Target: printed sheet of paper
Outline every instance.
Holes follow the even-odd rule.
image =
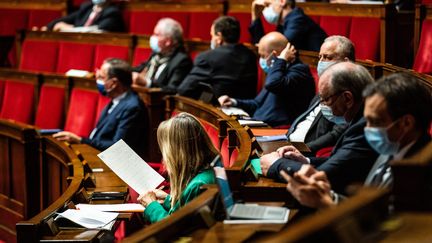
[[[77,204],[76,207],[77,209],[88,210],[94,210],[108,212],[144,212],[144,208],[141,204],[135,203],[126,203],[124,204]]]
[[[155,189],[158,185],[164,181],[164,178],[152,168],[128,146],[123,140],[120,140],[104,151],[98,154],[99,158],[104,161],[106,165],[134,190],[140,194],[146,193],[147,191]]]
[[[222,107],[221,109],[225,114],[230,115],[236,115],[247,116],[248,118],[249,114],[247,112],[239,108],[235,107]]]
[[[62,213],[58,213],[59,217],[63,217],[86,228],[93,229],[100,228],[104,228],[114,221],[117,217],[119,213],[107,212],[103,212],[95,210],[82,210],[68,209]]]

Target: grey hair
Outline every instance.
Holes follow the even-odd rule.
[[[330,83],[333,93],[336,93],[346,91],[350,91],[352,94],[355,102],[362,102],[363,98],[362,93],[366,86],[373,82],[374,80],[368,70],[362,66],[351,62],[340,62],[329,67],[325,72],[326,73],[331,72],[331,76]]]
[[[171,18],[163,18],[158,21],[157,25],[161,25],[162,26],[161,31],[163,36],[171,38],[174,42],[176,44],[182,45],[183,41],[183,31],[182,27],[179,22]]]
[[[337,42],[337,48],[336,52],[339,56],[342,59],[346,57],[347,58],[351,61],[355,61],[355,49],[354,45],[351,40],[343,36],[337,35],[333,35],[328,37],[324,40],[324,43],[329,42]]]

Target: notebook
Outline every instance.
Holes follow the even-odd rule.
[[[287,208],[274,206],[262,206],[254,204],[247,204],[235,203],[232,196],[232,192],[229,186],[227,178],[226,173],[219,156],[212,163],[215,174],[217,184],[219,188],[222,203],[226,212],[226,219],[223,223],[232,224],[265,223],[286,223],[288,220],[289,211]]]

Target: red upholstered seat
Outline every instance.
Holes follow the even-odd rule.
[[[150,48],[143,48],[139,47],[141,48],[136,48],[134,52],[133,61],[133,66],[139,65],[141,63],[147,60],[150,56],[152,52]]]
[[[17,30],[27,28],[28,24],[28,10],[22,9],[21,9],[0,8],[0,36],[15,36]]]
[[[27,28],[30,29],[35,26],[40,27],[47,25],[47,24],[53,20],[61,17],[62,15],[62,11],[60,10],[53,10],[37,9],[33,9],[29,11],[29,19]]]
[[[329,157],[333,149],[333,147],[327,147],[323,148],[317,151],[316,156],[317,157]]]
[[[379,60],[380,32],[380,18],[353,17],[351,21],[351,26],[349,38],[354,43],[356,50],[356,59],[367,59],[376,61]]]
[[[432,47],[432,20],[428,19],[423,20],[421,35],[419,46],[414,63],[413,69],[418,72],[431,74],[432,72],[432,51],[431,53]]]
[[[318,93],[318,88],[319,78],[316,67],[309,66],[310,71],[314,79],[315,83],[316,93]]]
[[[60,87],[45,85],[44,84],[41,88],[35,121],[35,125],[41,128],[46,129],[50,129],[63,128],[64,117],[65,111],[65,95],[66,91],[64,87]]]
[[[1,80],[0,81],[0,108],[1,110],[4,95],[5,81]]]
[[[64,130],[73,132],[80,136],[88,137],[94,127],[95,122],[96,112],[98,101],[98,93],[94,91],[87,90],[76,88],[74,88],[71,94],[70,102],[65,126]]]
[[[276,31],[276,25],[273,25],[269,23],[265,20],[263,16],[261,16],[261,21],[263,25],[265,33],[270,33],[268,32]]]
[[[141,11],[132,11],[128,14],[130,15],[129,27],[129,31],[130,33],[139,34],[144,34],[151,35],[156,24],[160,17],[159,13],[157,12]]]
[[[231,161],[229,154],[228,144],[228,140],[229,139],[225,138],[222,143],[222,145],[220,149],[220,153],[222,158],[223,166],[227,168],[230,167],[235,160],[233,160]]]
[[[249,32],[248,29],[251,22],[251,15],[250,13],[236,12],[228,12],[228,15],[231,16],[235,17],[240,23],[241,32],[240,41],[241,42],[243,43],[246,42],[250,43],[251,41],[251,37]]]
[[[345,16],[321,16],[320,19],[320,25],[322,29],[326,32],[328,36],[335,35],[349,36],[350,31],[351,17]]]
[[[57,42],[47,41],[25,40],[22,47],[21,54],[21,59],[19,68],[23,70],[37,71],[54,72],[56,71],[58,56],[58,52],[59,46]]]
[[[422,0],[421,3],[424,4],[432,4],[432,0]]]
[[[9,80],[5,82],[3,102],[0,114],[0,118],[9,119],[29,124],[33,123],[32,119],[34,110],[34,95],[35,89],[34,84],[30,83]]]
[[[95,45],[91,44],[86,44],[67,42],[61,42],[59,45],[58,64],[55,72],[64,73],[71,69],[77,69],[81,70],[92,71],[93,69]]]
[[[73,0],[71,1],[74,8],[78,8],[83,2],[88,1],[86,0]]]
[[[317,15],[309,15],[309,16],[316,24],[320,25],[321,21],[321,16]]]
[[[128,46],[123,46],[103,45],[97,45],[95,48],[95,52],[94,63],[93,68],[98,68],[102,65],[103,61],[107,58],[119,58],[125,60],[129,60],[128,55],[129,57],[129,50]]]
[[[96,126],[96,125],[98,121],[102,111],[105,107],[110,101],[111,100],[107,97],[100,94],[99,93],[98,100],[96,110],[96,115],[94,125],[95,128]]]
[[[215,19],[219,17],[219,14],[214,12],[191,12],[189,18],[189,29],[187,37],[188,39],[198,38],[202,40],[209,40],[211,39],[210,30],[212,24]]]

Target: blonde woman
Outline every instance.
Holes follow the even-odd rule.
[[[201,186],[208,184],[214,184],[215,180],[213,171],[210,167],[210,163],[218,153],[207,134],[201,125],[197,118],[187,113],[181,113],[176,116],[161,123],[158,128],[157,133],[158,144],[162,153],[163,159],[170,181],[171,194],[168,194],[161,190],[153,190],[139,196],[138,200],[145,208],[144,215],[145,219],[151,223],[159,221],[171,214],[199,195],[201,190]]]

